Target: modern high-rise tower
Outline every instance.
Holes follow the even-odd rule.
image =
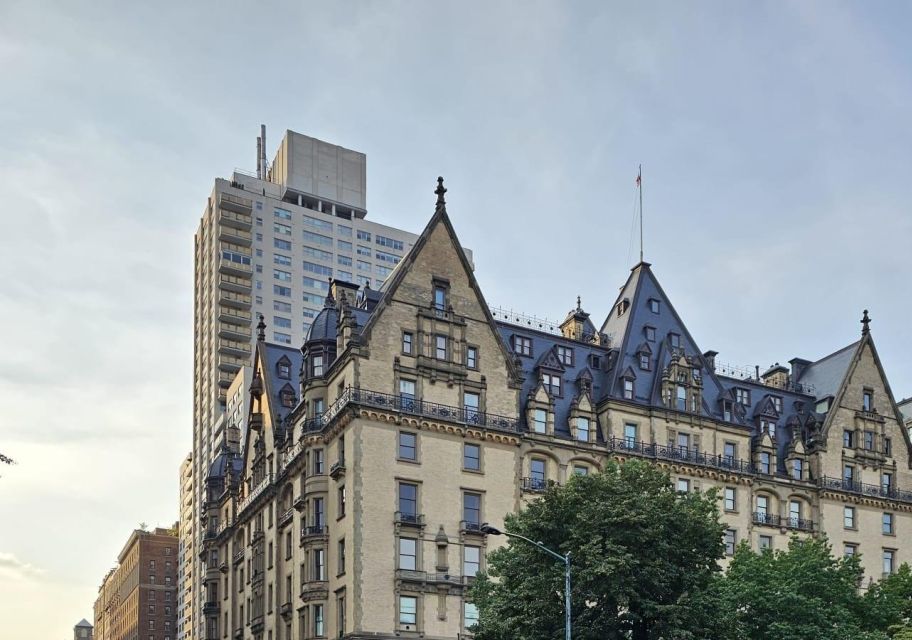
[[[415,242],[417,235],[366,220],[366,155],[287,130],[271,166],[266,163],[265,126],[257,142],[257,174],[235,170],[230,179],[217,178],[205,206],[195,240],[193,453],[192,458],[193,515],[198,519],[209,466],[232,425],[225,413],[229,386],[241,368],[251,363],[258,314],[262,314],[269,327],[267,341],[298,347],[302,344],[313,319],[322,309],[331,277],[376,289]],[[202,623],[202,596],[199,555],[203,527],[181,527],[182,547],[194,561],[188,565],[191,610],[186,612],[179,637],[185,640],[206,638]]]

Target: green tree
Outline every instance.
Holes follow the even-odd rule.
[[[864,595],[863,600],[863,609],[868,628],[873,629],[889,629],[894,626],[898,628],[896,632],[891,629],[894,638],[902,636],[902,625],[908,625],[912,617],[912,570],[905,562],[896,572],[871,585]]]
[[[715,493],[677,493],[667,473],[648,463],[633,461],[622,464],[608,463],[602,473],[572,478],[564,487],[551,487],[542,497],[506,519],[507,531],[531,538],[560,553],[572,553],[572,583],[573,640],[658,639],[720,638],[717,599],[708,597],[724,551],[722,540],[724,528],[720,521]],[[489,554],[490,577],[479,576],[472,595],[479,609],[478,640],[557,640],[564,637],[563,566],[528,543],[510,539],[510,544]]]
[[[801,539],[793,537],[786,550],[754,552],[744,543],[737,549],[726,575],[720,584],[721,605],[735,616],[735,628],[737,640],[766,640],[772,637],[781,640],[878,640],[887,637],[880,631],[866,632],[862,613],[862,599],[858,589],[863,573],[858,557],[833,558],[830,546],[825,539]]]

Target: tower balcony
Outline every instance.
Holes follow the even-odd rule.
[[[249,213],[239,213],[223,209],[219,209],[219,224],[225,226],[231,226],[243,230],[249,230],[252,225],[252,219]]]
[[[219,323],[218,328],[218,336],[223,339],[232,340],[243,342],[249,342],[252,336],[252,331],[249,326],[227,323]]]
[[[252,315],[250,311],[241,310],[223,306],[219,306],[218,310],[219,320],[225,322],[246,325],[249,331],[249,325],[252,320]]]
[[[239,342],[227,340],[219,341],[218,349],[218,353],[226,355],[241,358],[248,358],[251,354],[249,342]]]
[[[225,192],[219,194],[219,199],[218,204],[220,209],[243,214],[252,214],[253,200]]]
[[[238,229],[234,227],[225,225],[220,225],[219,230],[219,239],[228,242],[238,245],[247,247],[251,246],[253,237],[250,231],[242,229]]]
[[[223,290],[230,291],[237,293],[241,293],[250,294],[252,290],[252,282],[250,278],[239,277],[222,274],[219,274],[218,279],[218,287]]]
[[[250,309],[252,304],[252,300],[249,294],[244,294],[221,290],[220,289],[218,298],[219,304],[222,305],[244,310]]]

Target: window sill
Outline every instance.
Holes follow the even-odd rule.
[[[398,463],[399,462],[400,462],[413,465],[420,465],[420,460],[415,460],[397,457],[396,459]]]

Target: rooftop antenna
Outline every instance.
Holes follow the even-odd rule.
[[[642,181],[642,165],[640,164],[638,168],[638,175],[636,179],[636,184],[639,196],[639,210],[640,232],[640,263],[644,262],[643,239],[643,204]]]

